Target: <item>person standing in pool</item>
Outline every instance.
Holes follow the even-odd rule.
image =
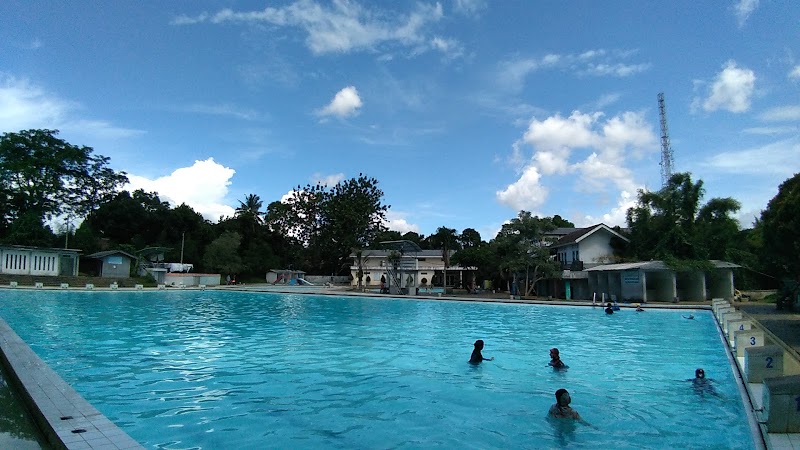
[[[560,358],[560,354],[557,348],[550,349],[550,353],[551,361],[547,364],[555,369],[568,368],[565,364]]]
[[[571,398],[567,390],[562,388],[557,390],[555,394],[557,402],[551,406],[548,412],[548,416],[559,419],[571,419],[582,420],[578,412],[569,406],[571,402]]]
[[[494,360],[494,357],[490,358],[484,358],[482,355],[482,350],[484,346],[484,341],[479,339],[475,341],[474,345],[474,349],[472,353],[470,358],[469,363],[474,364],[480,364],[483,360],[490,361]]]
[[[608,315],[613,314],[614,312],[611,302],[608,302],[604,311]]]

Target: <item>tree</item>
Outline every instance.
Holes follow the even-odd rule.
[[[513,291],[512,286],[516,285],[518,275],[525,274],[526,280],[525,295],[530,295],[535,289],[536,283],[541,280],[552,276],[558,271],[558,265],[551,257],[543,236],[545,232],[551,231],[555,228],[551,218],[539,218],[526,211],[520,211],[518,217],[503,225],[496,238],[490,243],[499,263],[502,278],[506,280],[509,291]]]
[[[472,228],[465,228],[462,232],[457,238],[458,243],[462,249],[472,248],[480,246],[483,242],[479,232]]]
[[[800,232],[800,172],[783,182],[780,186],[777,195],[770,200],[766,208],[762,213],[758,226],[763,244],[763,258],[768,268],[770,268],[777,277],[800,281]]]
[[[252,194],[246,195],[245,202],[239,201],[240,205],[235,211],[235,216],[243,220],[251,225],[253,230],[264,223],[262,217],[263,213],[261,211],[263,204],[258,195]]]
[[[206,268],[228,274],[237,274],[242,270],[243,266],[238,253],[241,237],[238,233],[232,232],[226,232],[209,244],[206,248],[203,261]]]
[[[4,133],[0,138],[0,199],[3,203],[1,222],[9,223],[29,212],[45,220],[61,214],[84,216],[117,191],[128,180],[124,172],[115,172],[108,167],[109,158],[93,154],[93,149],[85,146],[75,146],[57,137],[58,130],[34,129],[13,133]]]
[[[740,208],[739,203],[731,198],[714,198],[701,207],[700,202],[704,193],[702,179],[694,184],[689,173],[677,173],[672,176],[666,186],[657,192],[640,191],[637,205],[627,211],[627,220],[631,238],[630,249],[635,257],[641,260],[661,259],[671,265],[684,266],[707,265],[707,259],[723,259],[727,256],[729,247],[739,231],[738,222],[729,216]]]
[[[371,243],[385,230],[386,212],[390,207],[382,203],[383,191],[379,189],[377,180],[359,174],[358,178],[341,181],[331,188],[321,184],[298,186],[284,203],[274,202],[268,207],[267,223],[271,229],[290,237],[301,245],[305,256],[303,266],[308,270],[314,270],[326,273],[336,273],[342,270],[353,248],[365,248]]]

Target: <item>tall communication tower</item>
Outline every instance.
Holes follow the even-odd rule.
[[[660,161],[661,170],[662,186],[666,187],[672,175],[673,166],[674,162],[672,149],[670,143],[667,123],[664,93],[658,93],[658,101],[660,118],[661,136],[661,145],[662,149],[661,154],[661,163]]]

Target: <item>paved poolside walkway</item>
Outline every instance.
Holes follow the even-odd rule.
[[[751,316],[796,352],[800,353],[800,313],[796,312],[782,311],[777,310],[775,304],[760,303],[740,302],[733,305]]]

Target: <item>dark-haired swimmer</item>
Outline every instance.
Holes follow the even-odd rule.
[[[693,313],[692,315],[691,313],[687,316],[682,315],[682,317],[689,320],[693,320],[694,318]]]
[[[560,359],[560,354],[557,348],[550,349],[550,353],[551,361],[547,364],[555,369],[567,368],[566,364]]]
[[[696,394],[703,396],[707,394],[715,396],[719,396],[716,390],[712,384],[713,380],[705,377],[705,373],[702,368],[698,368],[695,372],[695,378],[691,379],[692,386]]]
[[[476,340],[474,344],[474,349],[472,353],[470,358],[469,363],[474,364],[480,364],[483,360],[490,361],[494,360],[494,357],[490,358],[484,358],[481,352],[484,346],[484,340]]]
[[[614,310],[613,311],[612,303],[608,302],[604,311],[607,315],[613,314]]]
[[[571,398],[567,390],[562,388],[557,390],[555,394],[557,402],[551,406],[548,412],[549,417],[561,419],[571,419],[582,420],[578,412],[569,406],[571,402]]]

